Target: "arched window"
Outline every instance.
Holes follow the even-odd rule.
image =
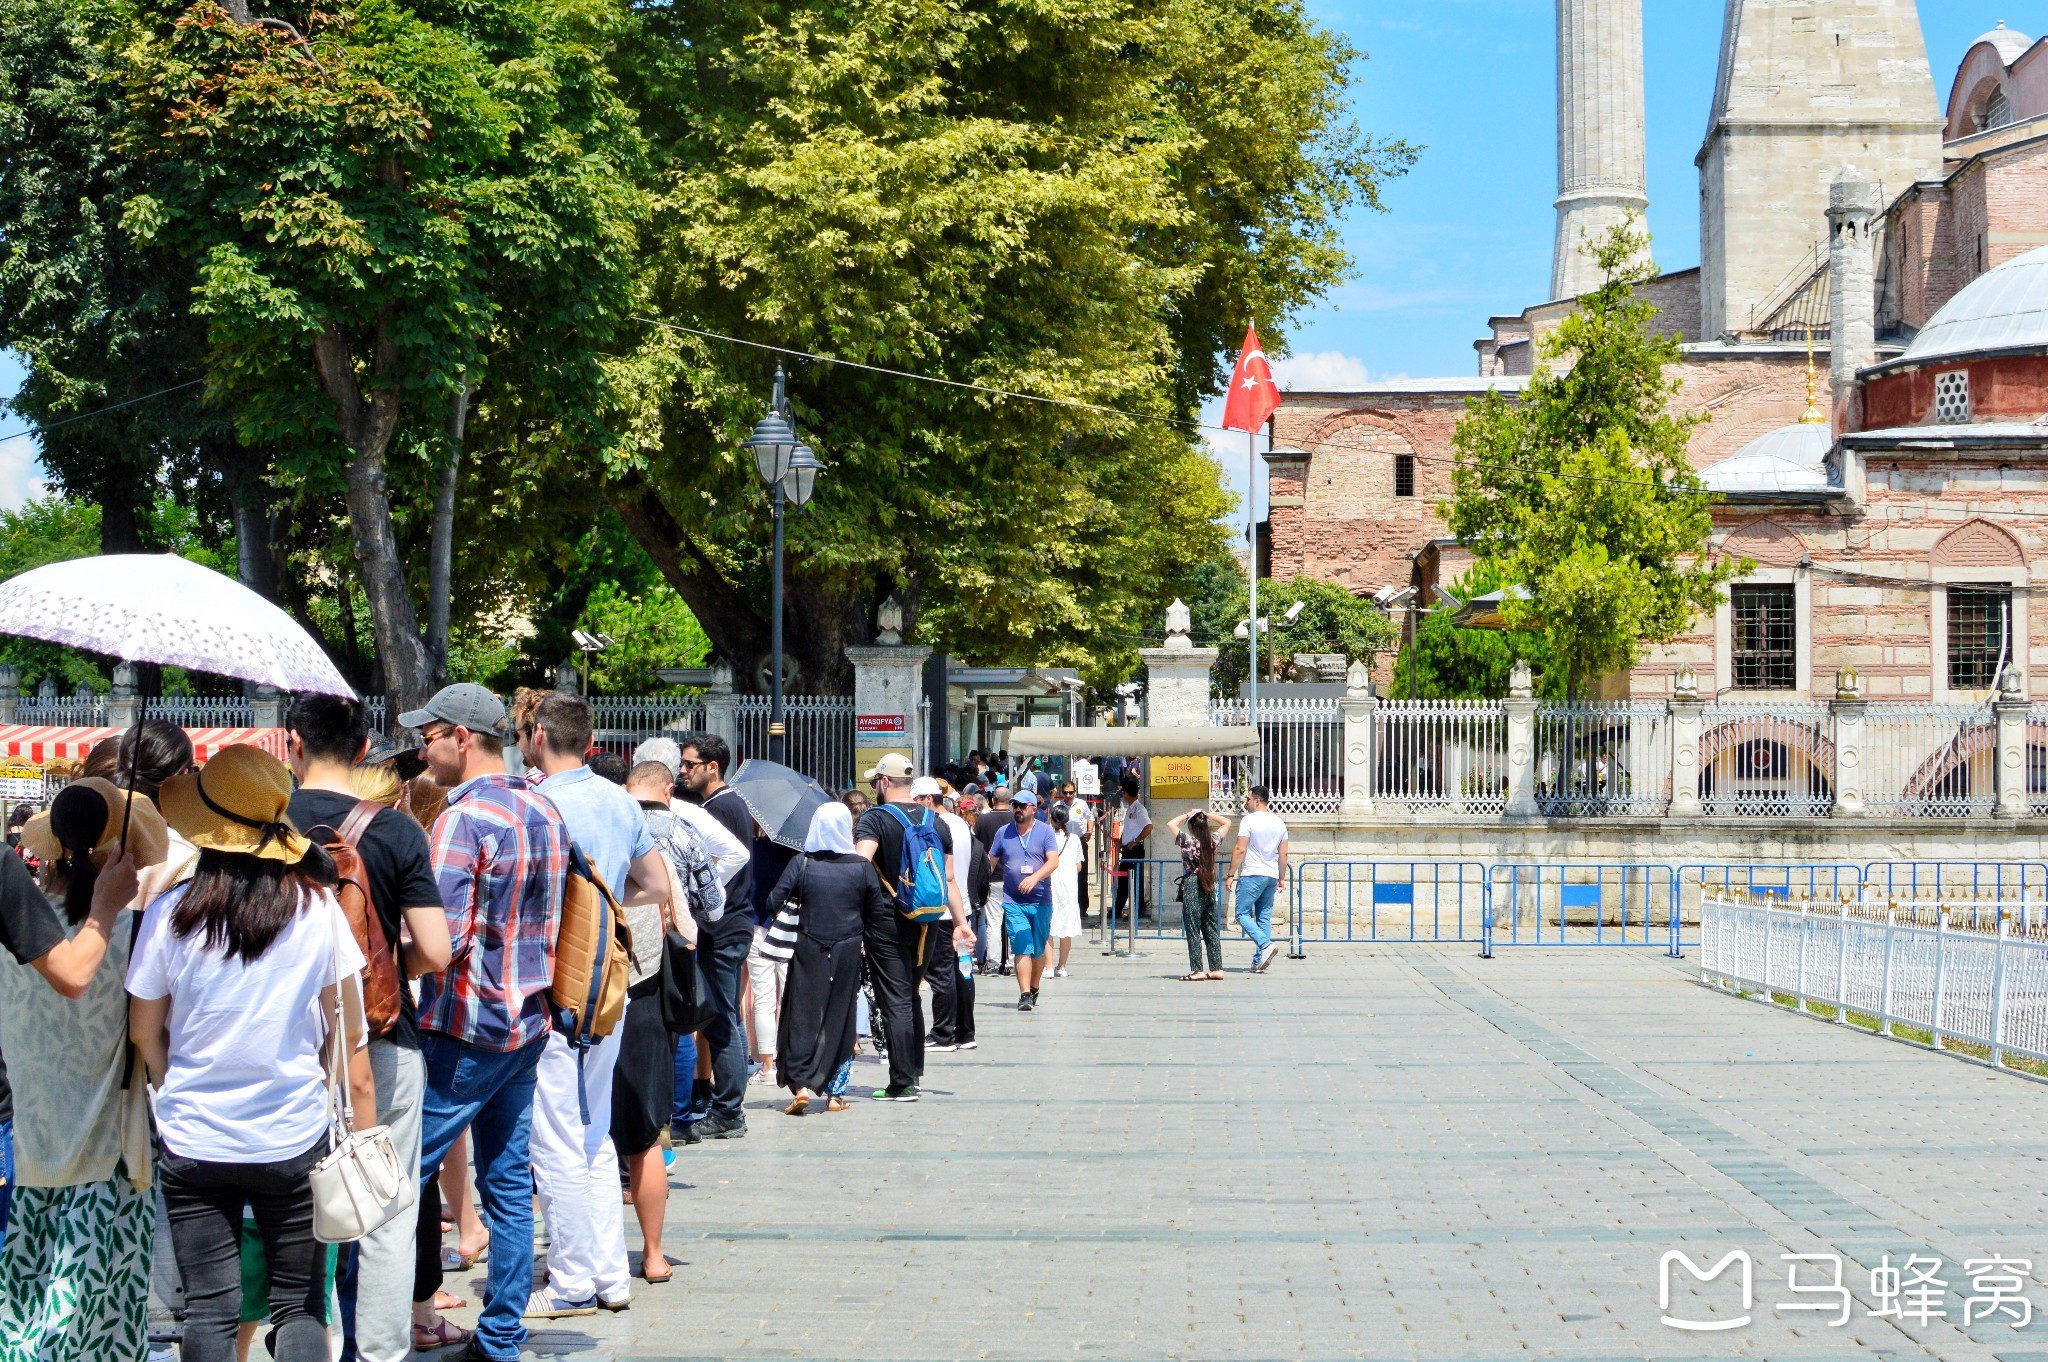
[[[1394,470],[1394,496],[1401,498],[1411,498],[1415,496],[1415,456],[1411,453],[1399,453],[1395,455]]]
[[[1994,89],[1987,98],[1979,125],[1981,130],[1988,131],[2008,126],[2016,121],[2011,102],[2004,88],[2000,86]]]

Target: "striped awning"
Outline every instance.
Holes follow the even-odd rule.
[[[83,727],[10,725],[0,726],[0,757],[39,765],[52,761],[82,761],[94,746],[108,737],[118,737],[124,730],[118,727],[88,726]],[[281,760],[286,759],[285,730],[277,728],[188,728],[198,761],[204,763],[224,747],[239,744],[256,745]]]

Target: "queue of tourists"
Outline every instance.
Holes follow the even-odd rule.
[[[183,729],[152,719],[99,746],[46,810],[11,821],[1,883],[0,1058],[0,1358],[133,1359],[237,1360],[394,1362],[431,1351],[513,1362],[533,1321],[617,1311],[676,1272],[662,1248],[670,1163],[680,1147],[746,1137],[749,1086],[784,1089],[771,1108],[793,1117],[848,1109],[856,1056],[869,1050],[888,1073],[873,1101],[919,1101],[927,1054],[974,1050],[977,979],[1012,977],[1023,1014],[1072,968],[1092,861],[1124,901],[1152,828],[1136,770],[1115,772],[1106,803],[1030,769],[1014,785],[989,763],[921,775],[893,753],[864,773],[865,790],[809,809],[799,845],[772,837],[733,778],[729,744],[708,732],[648,740],[627,760],[595,750],[590,707],[567,693],[522,691],[509,707],[480,686],[458,684],[397,720],[420,744],[403,752],[373,739],[359,701],[308,694],[291,705],[282,760],[254,746],[227,746],[201,767]],[[1271,903],[1287,872],[1286,829],[1254,788],[1227,871],[1218,868],[1229,820],[1202,811],[1172,819],[1192,980],[1222,978],[1220,890],[1233,879],[1255,973],[1272,962]],[[448,1288],[472,1267],[485,1272],[472,1328],[447,1316],[472,1304]],[[643,1248],[634,1262],[624,1232],[630,1205]],[[536,1213],[545,1224],[545,1260],[536,1264]]]

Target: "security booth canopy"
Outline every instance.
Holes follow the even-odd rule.
[[[1258,750],[1257,732],[1249,726],[1202,726],[1112,727],[1049,727],[1012,730],[1008,749],[1013,756],[1056,756],[1074,754],[1109,757],[1193,756],[1254,756]]]

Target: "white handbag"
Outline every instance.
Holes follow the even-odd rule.
[[[353,1131],[353,1101],[347,1074],[348,1045],[341,985],[337,985],[335,1015],[326,1047],[331,1140],[331,1151],[310,1171],[314,1238],[327,1244],[357,1241],[404,1214],[411,1214],[417,1205],[418,1185],[400,1158],[388,1126],[379,1125],[360,1132]],[[341,978],[338,928],[334,944],[335,976]],[[334,913],[329,920],[338,924],[341,915]]]

